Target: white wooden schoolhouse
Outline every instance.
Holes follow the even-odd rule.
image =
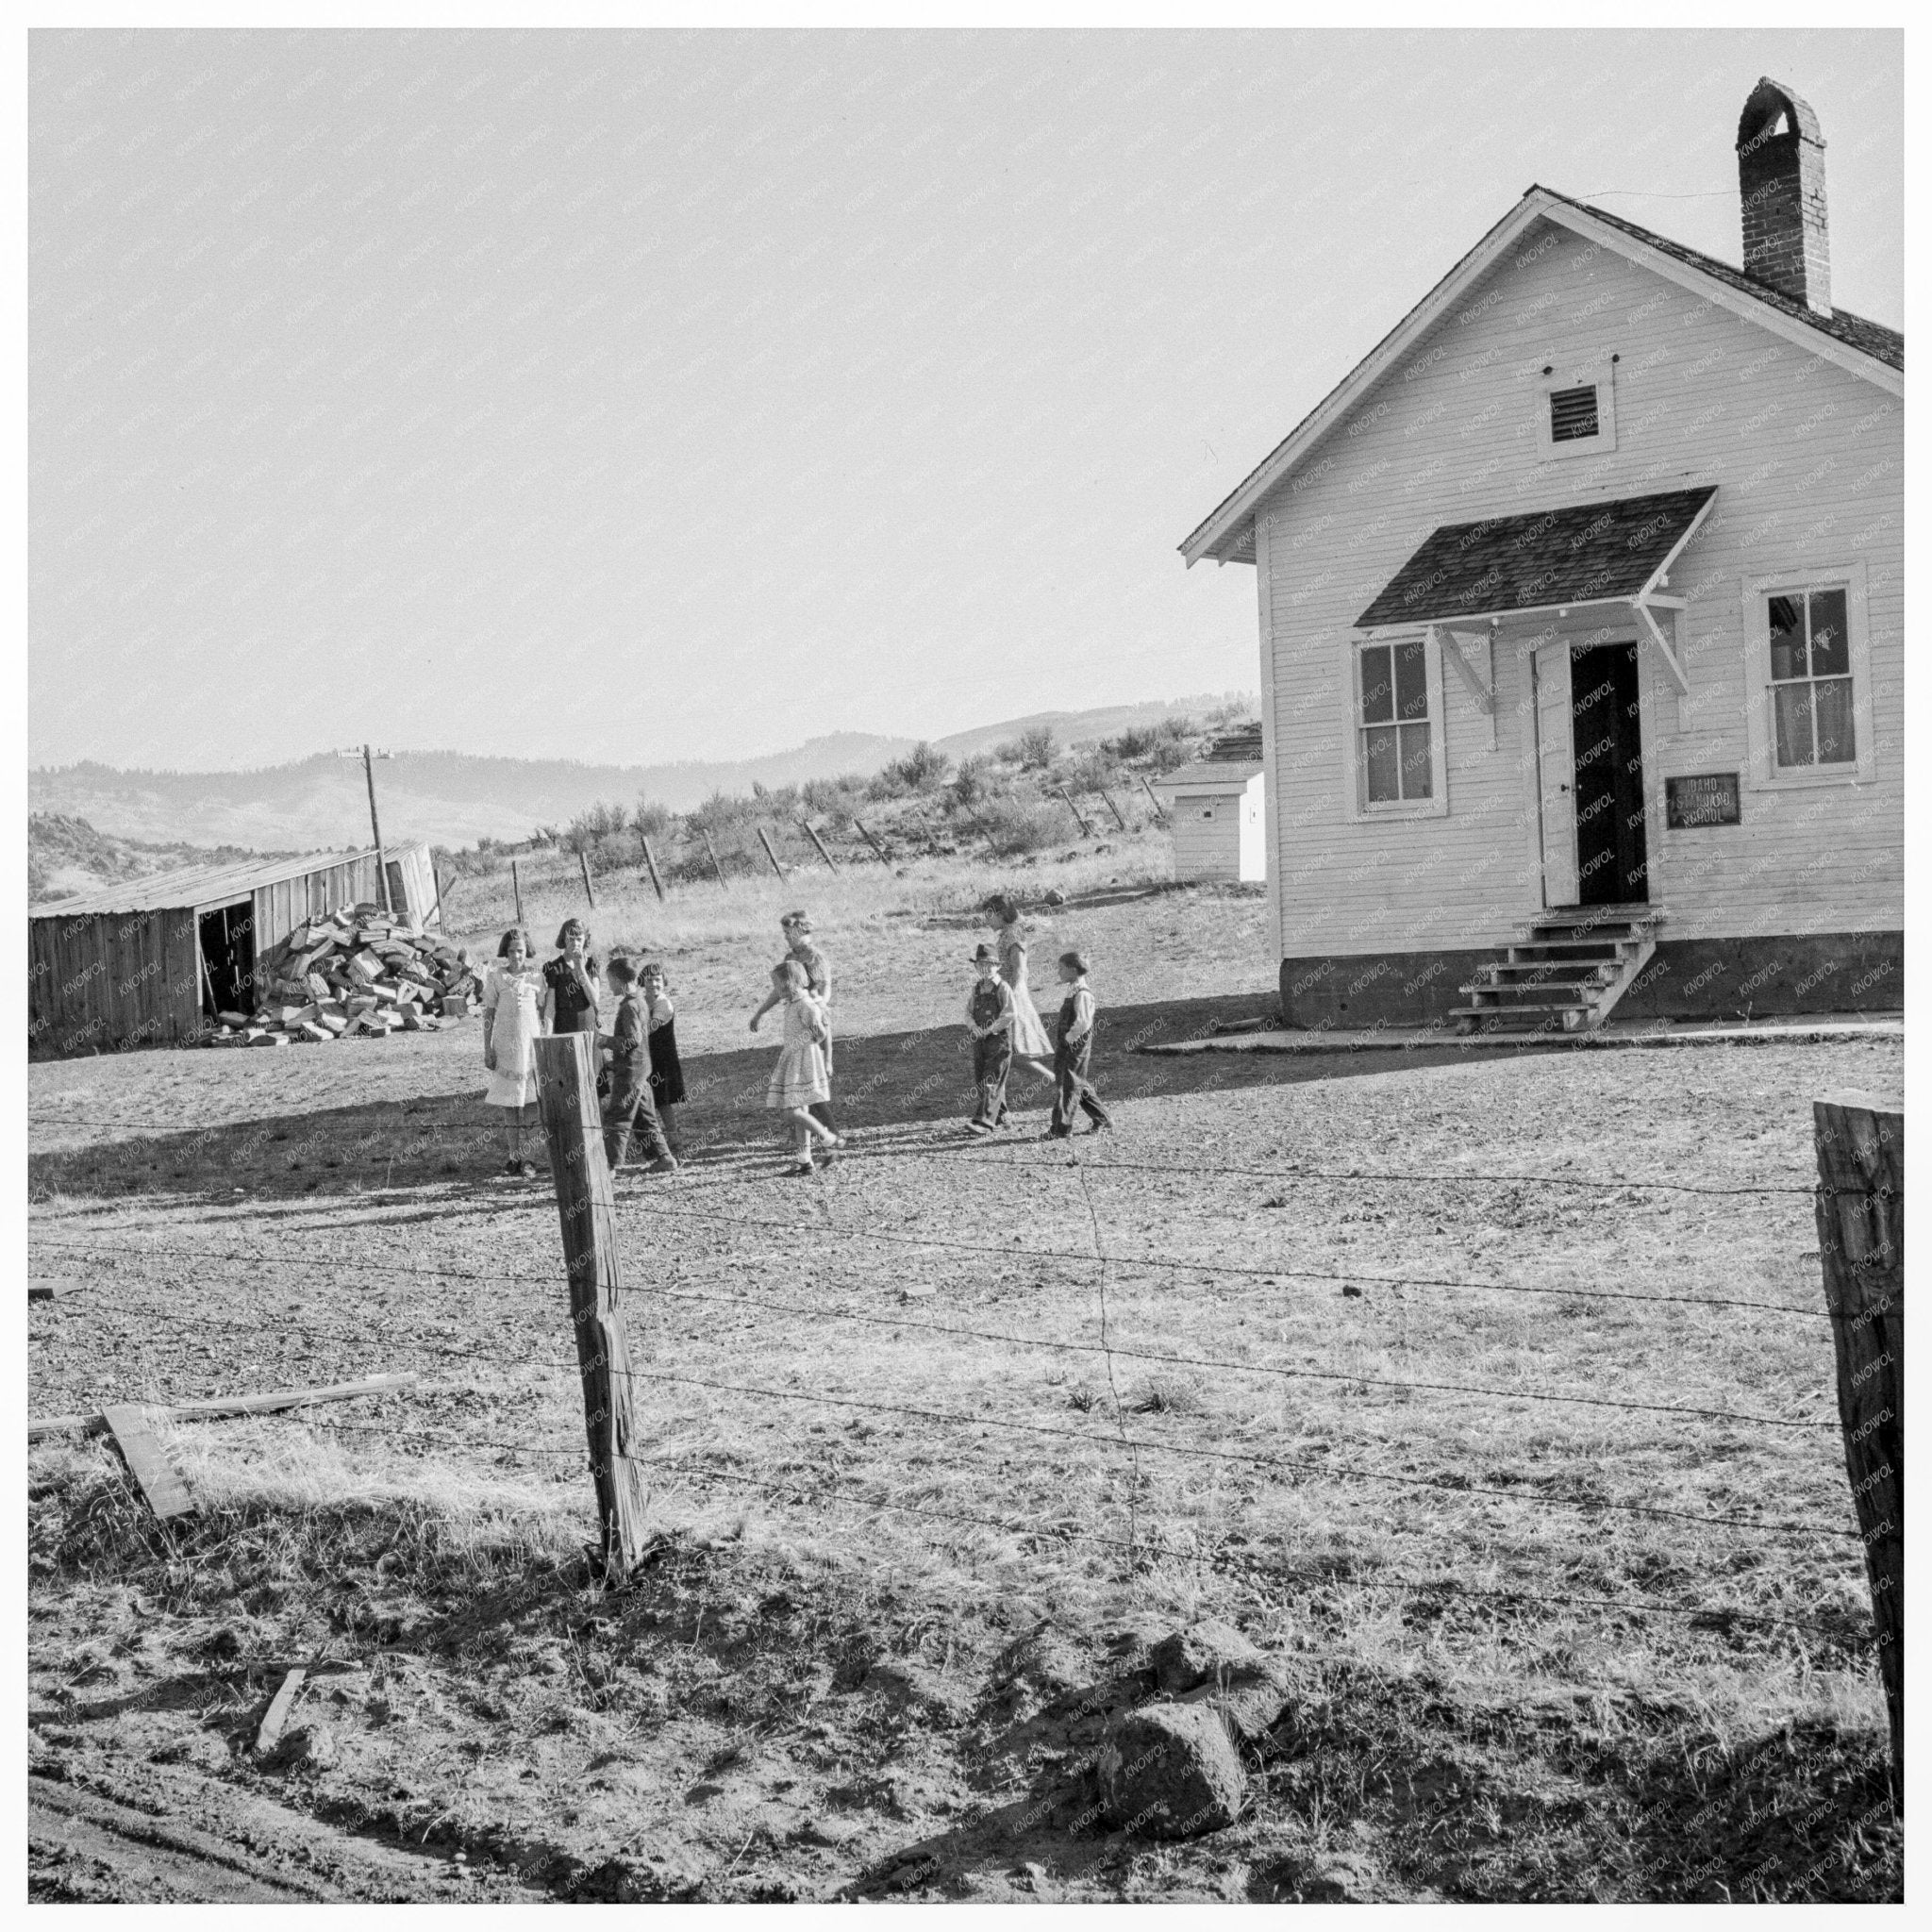
[[[1903,335],[1833,306],[1822,132],[1804,100],[1767,78],[1747,98],[1737,133],[1743,238],[1741,270],[1554,192],[1535,186],[1181,545],[1186,560],[1254,563],[1258,580],[1268,858],[1284,1013],[1292,1024],[1578,1028],[1619,1019],[1897,1008],[1903,1005]]]
[[[1194,881],[1259,882],[1266,878],[1265,789],[1263,741],[1259,725],[1214,738],[1202,757],[1155,780],[1151,788],[1171,819],[1175,879]]]

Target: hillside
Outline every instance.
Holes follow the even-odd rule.
[[[30,814],[28,820],[28,903],[69,897],[106,885],[192,863],[221,863],[260,855],[234,846],[199,847],[181,843],[147,842],[104,834],[85,819],[57,814]]]
[[[789,750],[740,760],[625,765],[479,757],[455,752],[400,752],[376,766],[384,838],[460,847],[483,838],[523,841],[539,825],[562,825],[599,800],[653,799],[673,811],[690,810],[717,792],[741,793],[850,774],[867,778],[910,749],[910,740],[850,731],[815,738]],[[90,761],[29,774],[29,811],[78,820],[120,841],[302,851],[365,841],[369,818],[361,770],[354,760],[323,752],[295,763],[250,771],[202,773],[116,769]],[[1032,724],[1047,724],[1066,745],[1097,739],[1222,701],[1201,697],[1071,712],[1052,712],[971,728],[938,741],[955,760],[984,751]]]

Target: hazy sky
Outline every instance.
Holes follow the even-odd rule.
[[[1826,134],[1834,300],[1887,324],[1902,321],[1902,52],[1896,33],[982,35],[41,32],[30,43],[30,758],[202,768],[264,764],[345,742],[644,761],[765,751],[841,727],[931,735],[1035,709],[1257,685],[1253,571],[1182,568],[1176,543],[1534,180],[1737,260],[1736,120],[1760,73],[1808,98]]]

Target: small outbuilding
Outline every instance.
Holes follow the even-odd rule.
[[[299,925],[355,904],[383,903],[381,860],[386,862],[390,901],[398,919],[419,927],[441,924],[435,874],[426,843],[396,848],[181,867],[29,908],[29,1057],[58,1058],[145,1045],[184,1045],[208,1035],[219,1011],[253,1009],[255,962]]]
[[[1184,880],[1265,881],[1266,875],[1263,744],[1259,724],[1215,739],[1200,760],[1179,767],[1153,786],[1173,822],[1175,877]]]

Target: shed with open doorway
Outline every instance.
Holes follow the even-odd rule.
[[[301,924],[347,906],[383,903],[377,850],[373,850],[178,868],[29,908],[29,1055],[60,1058],[89,1052],[190,1043],[208,1035],[219,1011],[253,1009],[255,960]],[[441,924],[427,844],[384,848],[390,900],[398,918],[419,927]]]

